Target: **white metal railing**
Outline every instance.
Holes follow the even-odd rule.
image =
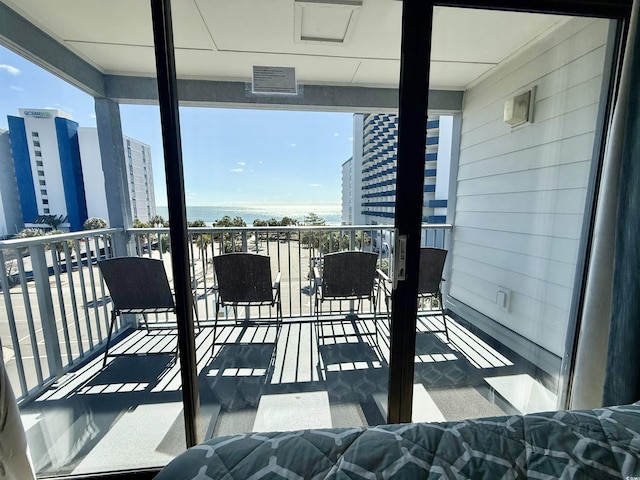
[[[7,370],[19,398],[25,398],[55,379],[102,344],[107,332],[107,298],[104,284],[95,264],[98,260],[113,256],[113,236],[122,230],[116,229],[103,229],[74,233],[42,236],[20,239],[0,241],[0,285],[2,292],[0,308],[6,321],[0,322],[0,331]]]
[[[392,272],[394,232],[392,225],[350,225],[345,226],[232,227],[205,227],[189,228],[192,288],[194,295],[197,316],[200,320],[212,318],[216,291],[216,282],[212,264],[212,256],[233,252],[253,252],[271,257],[272,271],[281,273],[281,290],[283,315],[286,319],[313,315],[314,289],[312,268],[320,263],[323,254],[345,250],[360,250],[377,252],[379,256],[379,268],[386,272]],[[137,255],[163,259],[168,258],[169,228],[128,229],[134,241]],[[446,232],[450,230],[451,225],[423,225],[422,246],[444,247],[446,242]]]
[[[0,241],[0,284],[2,291],[0,310],[7,321],[0,321],[0,331],[7,369],[19,399],[23,400],[33,395],[103,346],[107,335],[110,309],[108,293],[96,262],[116,255],[114,243],[128,244],[128,254],[163,259],[171,282],[169,228],[131,229],[124,231],[120,229],[104,229],[15,240]],[[313,316],[314,290],[313,267],[320,264],[323,254],[345,250],[375,251],[379,257],[379,267],[385,272],[392,272],[394,234],[392,226],[372,225],[355,226],[320,226],[189,228],[190,269],[197,316],[203,324],[214,316],[216,284],[212,263],[213,256],[229,252],[247,251],[270,256],[273,270],[281,272],[281,298],[284,317],[295,321]],[[422,246],[445,247],[451,225],[423,225]],[[275,316],[275,312],[259,311],[259,315]],[[332,313],[333,309],[324,307],[323,312]]]

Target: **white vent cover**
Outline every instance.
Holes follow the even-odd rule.
[[[347,43],[354,29],[359,11],[362,5],[362,0],[295,0],[295,41],[299,43],[318,43],[343,44]]]

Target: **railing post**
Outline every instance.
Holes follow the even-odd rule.
[[[4,252],[0,249],[0,278],[5,305],[5,309],[6,317],[8,321],[11,340],[11,347],[13,348],[21,391],[19,397],[23,397],[27,395],[28,391],[24,367],[19,338],[16,326],[16,322],[10,290],[10,279],[6,267]],[[16,250],[15,255],[20,254]]]
[[[49,279],[47,262],[45,253],[44,244],[29,246],[29,251],[39,309],[45,344],[45,349],[50,373],[53,377],[61,374],[63,370],[59,340],[56,326],[55,315]]]
[[[242,252],[246,252],[248,251],[248,247],[247,234],[246,230],[243,230],[241,233],[241,238]]]
[[[135,243],[132,235],[131,235],[124,229],[123,229],[117,233],[113,234],[112,239],[114,252],[116,257],[137,256],[136,252]]]

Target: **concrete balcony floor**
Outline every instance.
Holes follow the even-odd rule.
[[[200,429],[202,439],[251,431],[288,430],[324,427],[351,427],[385,423],[389,348],[389,331],[386,316],[364,315],[360,318],[335,316],[322,319],[319,343],[312,317],[285,319],[278,336],[276,327],[227,324],[217,329],[217,344],[212,350],[214,326],[207,320],[196,330],[197,362],[200,396]],[[34,463],[40,475],[82,473],[164,465],[184,449],[184,424],[182,414],[180,364],[175,355],[177,332],[172,324],[164,322],[146,329],[128,330],[112,346],[106,367],[102,367],[102,356],[96,356],[65,375],[36,399],[20,407]],[[413,421],[441,421],[557,408],[555,394],[535,379],[535,369],[516,354],[498,345],[491,346],[452,318],[448,318],[449,343],[443,333],[430,333],[443,327],[441,314],[419,313],[415,363]]]

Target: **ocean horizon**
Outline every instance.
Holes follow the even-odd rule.
[[[260,206],[234,205],[222,206],[186,206],[188,221],[202,220],[208,223],[212,223],[227,215],[232,218],[241,217],[247,225],[252,225],[254,220],[268,220],[272,218],[281,219],[286,216],[295,219],[301,224],[309,213],[314,213],[325,220],[326,224],[333,225],[342,224],[341,205],[310,205],[287,204],[283,205],[266,205]],[[156,213],[168,220],[168,206],[156,206]]]

